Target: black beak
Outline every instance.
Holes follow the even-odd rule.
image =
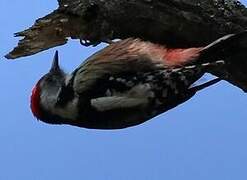
[[[52,65],[50,71],[51,72],[60,71],[59,62],[58,51],[56,51],[54,56]]]

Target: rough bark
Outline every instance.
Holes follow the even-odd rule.
[[[239,2],[235,0],[156,0],[63,0],[59,0],[59,5],[58,9],[46,16],[37,20],[31,28],[15,34],[17,36],[22,36],[25,38],[20,40],[17,47],[5,57],[11,59],[31,55],[56,46],[65,44],[68,38],[87,40],[85,45],[95,45],[100,42],[117,38],[138,37],[147,40],[175,47],[180,47],[203,46],[225,34],[234,33],[242,31],[247,28],[247,9]]]
[[[233,0],[59,0],[59,8],[46,16],[37,20],[33,26],[15,35],[25,37],[19,41],[18,46],[5,56],[9,59],[14,59],[19,57],[28,56],[56,46],[65,44],[69,38],[84,40],[84,45],[96,45],[100,42],[115,39],[121,39],[129,37],[135,37],[173,47],[182,47],[203,46],[226,34],[244,31],[247,27],[247,10],[239,1]],[[233,77],[227,73],[224,79],[236,85],[247,92],[246,78],[247,80],[246,66],[239,65],[230,68],[231,72],[239,71],[238,78]],[[240,58],[245,59],[247,53],[243,53]]]

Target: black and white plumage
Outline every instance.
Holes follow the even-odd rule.
[[[175,107],[189,99],[198,91],[219,81],[219,79],[214,80],[201,86],[193,87],[192,85],[206,72],[219,72],[219,70],[225,69],[231,57],[231,53],[225,51],[230,49],[226,42],[236,41],[238,35],[228,35],[206,47],[193,48],[187,49],[168,49],[167,47],[131,38],[117,42],[112,44],[90,57],[70,74],[66,74],[59,68],[58,61],[58,54],[56,51],[52,67],[49,73],[42,77],[34,88],[31,99],[31,108],[34,115],[39,119],[45,122],[53,124],[68,124],[86,128],[103,129],[115,129],[124,128],[140,124],[163,112]]]

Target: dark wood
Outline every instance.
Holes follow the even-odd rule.
[[[88,40],[85,45],[96,45],[100,42],[118,38],[137,37],[154,42],[165,44],[172,47],[180,47],[203,46],[220,37],[226,34],[240,32],[247,28],[247,10],[240,2],[233,0],[153,0],[63,0],[59,0],[59,8],[45,17],[38,19],[32,27],[16,34],[16,36],[21,36],[25,38],[20,40],[17,47],[5,57],[9,59],[14,59],[19,57],[28,56],[53,47],[65,44],[68,38]]]
[[[152,0],[59,0],[59,8],[48,15],[37,20],[33,26],[25,30],[14,35],[24,37],[12,51],[5,58],[13,59],[34,54],[53,47],[65,44],[69,38],[84,40],[84,45],[96,45],[103,41],[107,41],[118,38],[123,39],[129,37],[137,37],[146,40],[166,45],[170,47],[195,47],[204,46],[224,35],[231,33],[236,33],[244,31],[247,27],[247,10],[239,1],[233,0]],[[231,83],[237,86],[246,92],[247,88],[246,82],[247,76],[245,61],[247,54],[245,46],[244,49],[237,54],[235,59],[240,63],[233,63],[228,64],[227,72],[222,72],[219,76]],[[241,43],[245,45],[246,39],[245,35]]]

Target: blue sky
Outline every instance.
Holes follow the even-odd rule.
[[[2,57],[17,44],[19,38],[14,38],[12,34],[31,26],[36,18],[44,16],[57,7],[57,2],[49,0],[24,1],[14,0],[10,1],[0,0],[0,22],[1,26],[0,31],[0,80],[1,84],[0,97],[0,180],[15,180],[19,179],[32,180],[54,179],[65,180],[69,179],[78,180],[84,179],[89,180],[114,180],[131,180],[135,179],[150,180],[158,180],[162,179],[175,180],[187,179],[192,180],[216,180],[220,179],[229,180],[237,179],[241,180],[247,179],[247,110],[247,95],[239,89],[223,81],[215,86],[198,93],[195,97],[180,106],[141,125],[123,130],[111,131],[90,130],[67,126],[54,126],[38,122],[32,115],[29,108],[29,98],[32,87],[40,77],[48,71],[55,49],[60,51],[61,63],[66,71],[71,71],[87,57],[102,47],[90,48],[82,47],[77,41],[71,40],[67,45],[48,50],[39,54],[13,61],[8,61]]]

